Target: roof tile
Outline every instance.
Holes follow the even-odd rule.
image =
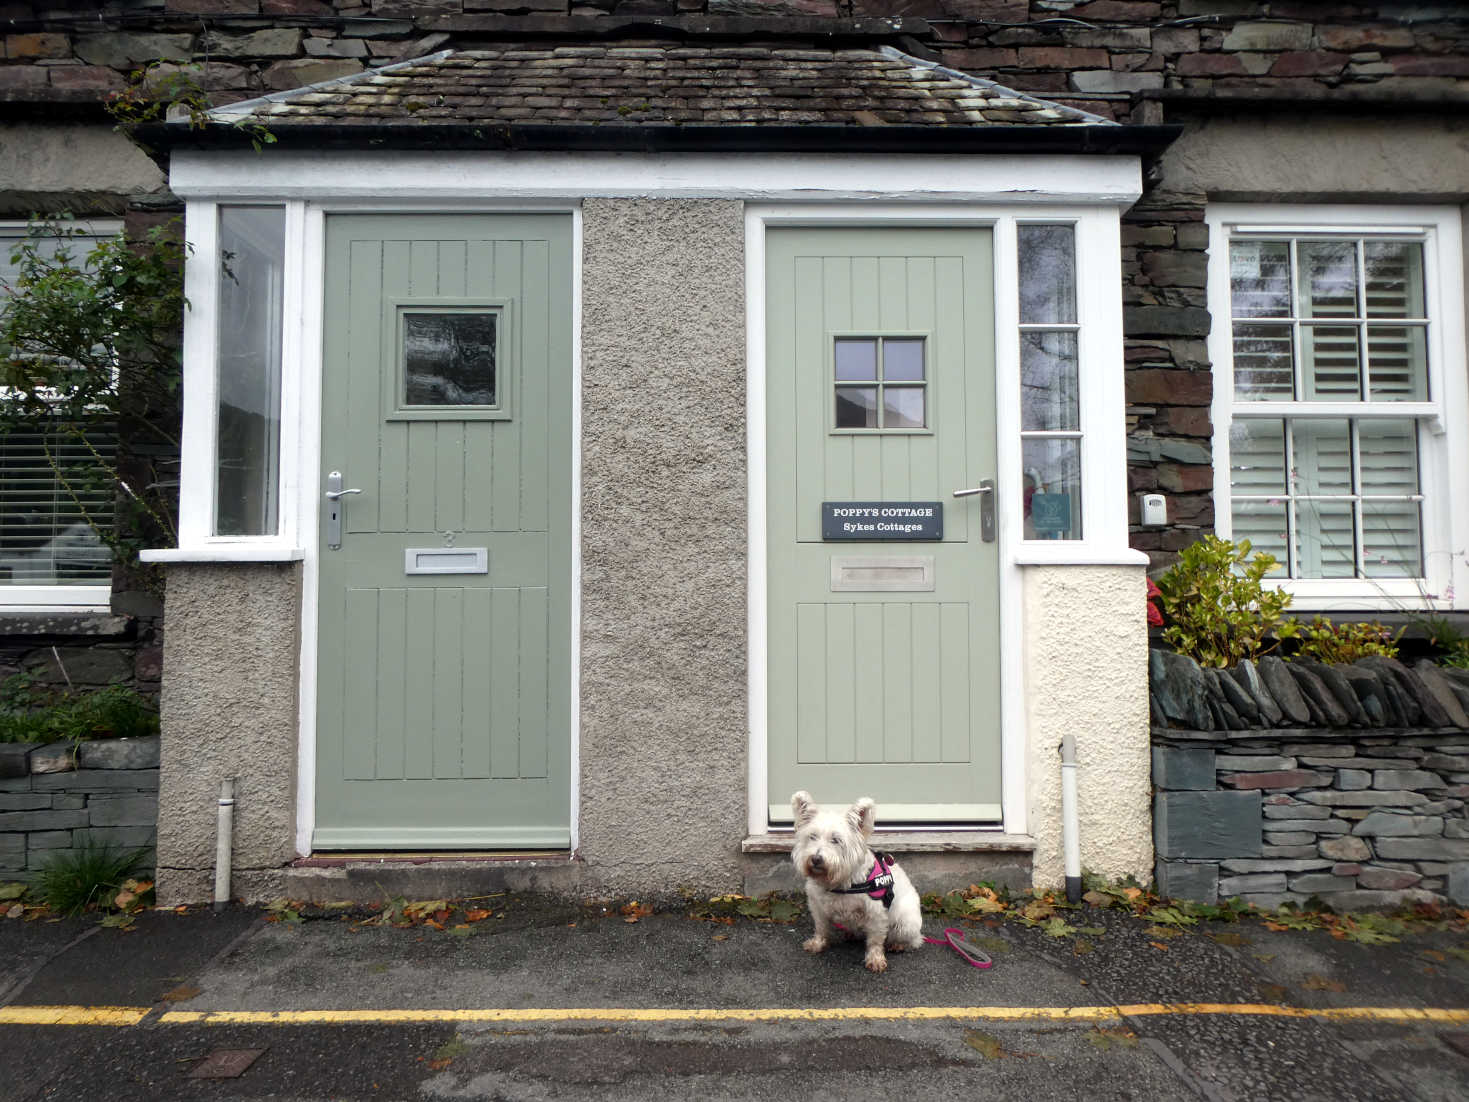
[[[892,48],[830,50],[771,46],[601,45],[564,44],[549,48],[513,47],[442,53],[371,72],[217,109],[215,118],[229,122],[252,116],[270,119],[272,126],[374,121],[396,126],[449,118],[470,127],[520,121],[546,124],[673,125],[795,125],[961,127],[1115,125],[1108,119],[1011,90],[981,77],[967,75],[906,55]]]

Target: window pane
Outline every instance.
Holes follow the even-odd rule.
[[[492,312],[463,314],[406,312],[402,315],[404,351],[404,405],[495,406],[497,372],[496,357],[498,316]]]
[[[835,344],[835,362],[836,378],[840,380],[877,381],[877,343],[875,339],[836,339]]]
[[[219,208],[220,275],[218,357],[216,535],[268,535],[277,530],[282,310],[282,271],[284,252],[284,208],[225,207]]]
[[[1291,400],[1294,393],[1294,358],[1292,344],[1292,331],[1290,325],[1245,324],[1238,323],[1234,326],[1233,349],[1235,396],[1242,400]]]
[[[1367,329],[1370,399],[1377,401],[1428,401],[1426,330],[1423,326],[1399,326],[1368,324]]]
[[[1387,421],[1365,420],[1358,422],[1361,492],[1364,496],[1391,495],[1409,496],[1419,493],[1416,423],[1409,419]]]
[[[836,428],[878,428],[877,409],[877,388],[838,387],[836,391]]]
[[[1364,573],[1368,577],[1421,577],[1423,573],[1422,562],[1420,505],[1416,502],[1395,503],[1363,502]]]
[[[1279,564],[1267,577],[1286,577],[1288,572],[1288,550],[1289,542],[1287,505],[1283,502],[1235,501],[1232,507],[1232,538],[1237,541],[1248,540],[1254,551],[1269,553]]]
[[[1074,430],[1079,429],[1077,335],[1073,332],[1046,332],[1029,331],[1021,333],[1022,430]]]
[[[1301,349],[1304,366],[1304,400],[1355,401],[1361,397],[1361,373],[1358,343],[1358,329],[1354,326],[1322,326],[1306,325],[1301,327]]]
[[[1022,324],[1070,324],[1076,321],[1076,271],[1073,227],[1066,225],[1020,225],[1018,229],[1020,296],[1020,320]]]
[[[1024,518],[1024,539],[1081,539],[1081,440],[1067,439],[1027,439],[1023,441],[1023,464],[1022,491]]]
[[[1231,489],[1236,496],[1285,494],[1286,489],[1285,438],[1283,421],[1275,419],[1265,420],[1235,420],[1230,429]]]
[[[1352,463],[1349,423],[1345,420],[1299,420],[1292,423],[1292,441],[1293,451],[1291,473],[1294,492],[1299,495],[1349,495],[1353,492]]]
[[[1356,555],[1353,510],[1351,503],[1299,500],[1296,505],[1297,533],[1296,551],[1298,566],[1298,576],[1310,578],[1350,578],[1356,576]]]
[[[1366,269],[1366,315],[1370,318],[1426,318],[1423,267],[1423,249],[1420,243],[1386,242],[1364,243],[1364,257]]]
[[[924,392],[923,387],[885,387],[883,393],[884,412],[883,417],[883,427],[888,429],[925,427]]]
[[[924,352],[924,341],[920,339],[891,339],[883,341],[883,372],[885,381],[922,381],[925,377]]]
[[[1357,290],[1356,243],[1348,241],[1303,241],[1298,243],[1301,316],[1321,318],[1353,318],[1358,316]]]
[[[1233,241],[1230,246],[1231,310],[1234,317],[1291,317],[1289,244],[1282,242],[1250,241]]]
[[[92,525],[111,526],[114,513],[114,487],[95,462],[93,450],[110,464],[115,458],[117,438],[110,426],[75,426],[70,431],[52,423],[32,431],[14,430],[0,434],[0,585],[106,585],[110,582],[112,555]]]

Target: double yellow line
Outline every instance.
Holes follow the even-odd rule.
[[[1313,1008],[1260,1004],[1202,1003],[1153,1003],[1115,1006],[1035,1007],[974,1006],[954,1007],[721,1008],[545,1008],[288,1010],[268,1011],[164,1011],[155,1020],[162,1024],[229,1025],[347,1025],[425,1023],[667,1023],[827,1021],[1029,1021],[1095,1023],[1147,1016],[1232,1016],[1443,1025],[1469,1023],[1469,1009],[1376,1006]],[[145,1007],[70,1006],[17,1006],[0,1009],[0,1025],[93,1026],[138,1026],[153,1010]]]

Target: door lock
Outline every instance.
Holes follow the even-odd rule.
[[[327,489],[324,494],[328,501],[327,520],[327,547],[331,550],[340,550],[342,538],[342,498],[348,495],[363,493],[360,488],[343,488],[343,477],[340,471],[331,471],[327,477]]]
[[[953,491],[953,497],[960,498],[977,495],[981,497],[980,505],[980,533],[982,542],[994,542],[996,538],[996,487],[993,479],[984,479],[975,487]]]

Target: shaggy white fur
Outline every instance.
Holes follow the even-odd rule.
[[[889,909],[866,893],[842,894],[834,891],[867,882],[876,859],[869,845],[874,823],[874,801],[864,796],[842,812],[818,808],[808,793],[800,790],[791,797],[796,832],[791,860],[804,879],[807,899],[815,925],[815,934],[802,945],[808,953],[824,952],[832,938],[835,922],[866,941],[865,965],[870,971],[881,972],[887,968],[885,948],[896,952],[922,946],[920,898],[905,872],[896,863],[891,866],[894,896]]]

